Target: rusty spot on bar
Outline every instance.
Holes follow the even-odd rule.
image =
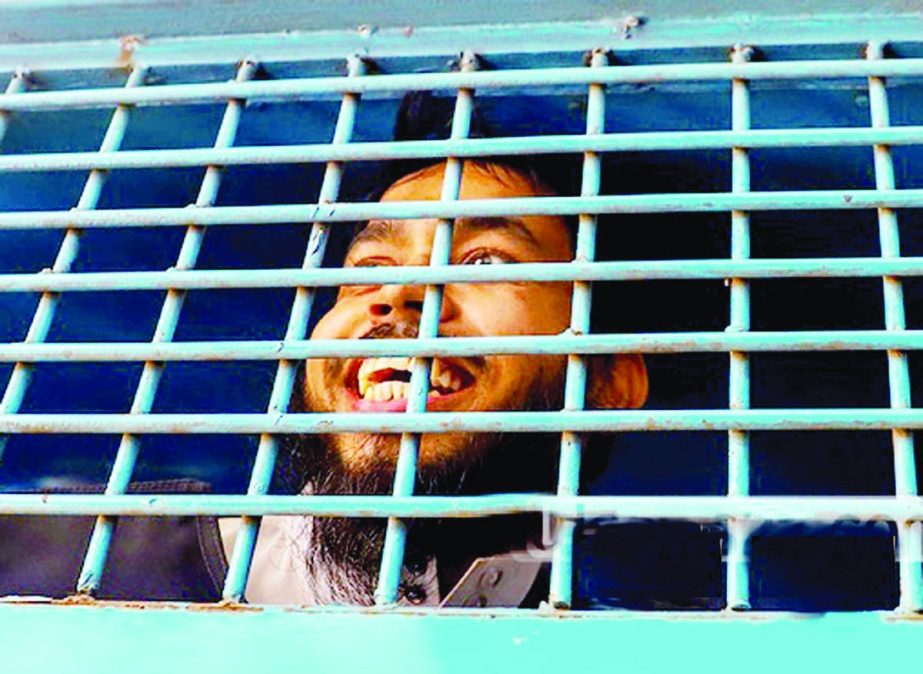
[[[200,612],[264,612],[263,607],[244,604],[228,599],[217,603],[199,604],[191,604],[187,607],[189,611]]]
[[[130,72],[134,65],[134,54],[137,47],[144,42],[144,37],[140,35],[132,34],[121,36],[120,43],[120,51],[116,61],[117,66]]]
[[[98,604],[98,601],[90,595],[86,594],[74,594],[65,598],[57,600],[54,600],[50,603],[57,605],[79,605],[94,606]]]

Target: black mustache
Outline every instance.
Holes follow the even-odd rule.
[[[400,323],[382,323],[373,327],[360,337],[360,339],[413,339],[418,337],[419,330],[417,325],[402,322]]]
[[[383,323],[375,326],[359,337],[361,339],[413,339],[417,338],[419,334],[418,325],[401,322],[399,323]],[[483,368],[486,362],[484,358],[480,356],[470,356],[463,359],[477,369]],[[444,337],[449,335],[441,335]]]

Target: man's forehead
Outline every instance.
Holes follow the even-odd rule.
[[[467,160],[463,163],[459,195],[460,199],[548,196],[552,194],[550,190],[534,178],[520,170],[501,163],[486,161]],[[442,162],[425,168],[400,178],[387,188],[381,198],[382,201],[419,200],[437,200],[441,198],[444,184],[446,164]]]
[[[572,244],[571,235],[563,219],[557,216],[492,217],[459,218],[455,222],[453,241],[458,242],[483,234],[492,233],[511,239],[516,245],[524,245],[540,256],[560,257],[559,247],[569,252]],[[553,194],[543,185],[519,170],[499,163],[466,160],[463,167],[459,199],[487,199],[519,197],[539,197]],[[382,201],[431,200],[440,199],[444,180],[445,163],[434,165],[405,176],[390,186],[382,196]],[[351,248],[362,242],[380,242],[396,244],[411,239],[416,235],[430,236],[435,220],[372,220],[360,230],[351,243]]]
[[[480,234],[494,232],[517,239],[521,243],[534,248],[541,248],[541,242],[524,219],[513,217],[479,217],[475,218],[459,218],[455,223],[453,238],[457,241]],[[351,246],[366,242],[375,242],[394,243],[414,235],[413,227],[420,228],[428,221],[414,220],[372,220],[364,226],[354,238]]]

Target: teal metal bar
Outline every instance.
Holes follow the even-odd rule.
[[[16,71],[10,80],[5,90],[3,95],[7,96],[22,93],[27,89],[28,77],[28,71],[20,69]],[[0,110],[0,145],[6,134],[9,123],[10,113]]]
[[[191,210],[183,208],[111,209],[100,211],[40,211],[0,213],[0,231],[25,229],[150,227],[199,225],[274,224],[322,222],[326,223],[353,222],[371,219],[408,219],[484,217],[510,217],[528,215],[554,215],[706,212],[816,210],[865,210],[883,207],[900,208],[923,208],[923,189],[898,190],[833,190],[732,193],[688,193],[637,195],[609,195],[594,197],[541,197],[477,200],[465,200],[455,204],[438,201],[410,201],[396,202],[218,207]]]
[[[575,68],[538,68],[534,69],[380,75],[372,77],[322,77],[237,83],[225,82],[165,85],[130,92],[117,89],[79,89],[10,96],[0,108],[6,110],[32,110],[127,104],[171,103],[241,99],[297,99],[314,95],[381,92],[403,93],[409,90],[442,90],[546,87],[569,85],[579,86],[701,81],[831,79],[878,77],[911,77],[923,74],[923,58],[879,61],[849,60],[785,61],[740,64],[724,63],[697,63],[624,66],[595,69]]]
[[[617,333],[467,337],[447,337],[372,341],[360,339],[153,343],[108,343],[0,344],[0,362],[87,362],[293,360],[382,356],[408,356],[422,358],[495,354],[581,354],[648,353],[772,352],[909,350],[923,350],[923,331],[802,331],[735,333],[717,332],[621,334]]]
[[[77,583],[77,593],[93,595],[99,588],[116,523],[112,517],[99,516],[95,524]],[[124,494],[131,479],[140,449],[140,437],[126,433],[121,439],[105,490],[106,495]],[[164,367],[163,361],[147,360],[142,371],[130,411],[131,414],[149,414],[152,410]],[[152,339],[155,344],[167,343],[173,340],[186,295],[184,290],[168,289]],[[175,266],[179,270],[189,270],[195,267],[206,230],[200,226],[192,225],[187,228]],[[215,147],[227,147],[233,144],[236,137],[244,102],[233,98],[227,104],[215,141]],[[208,207],[215,205],[224,169],[217,166],[209,166],[204,175],[194,207]],[[259,67],[253,61],[243,61],[238,68],[236,77],[237,81],[246,81],[252,78]]]
[[[33,367],[27,363],[17,363],[14,367],[0,403],[0,414],[15,414],[20,408],[32,379]],[[25,339],[26,344],[44,342],[50,330],[60,299],[59,294],[46,292],[41,295]],[[66,273],[71,270],[79,250],[82,232],[77,225],[67,221],[64,225],[66,230],[50,272],[57,273]],[[107,153],[118,151],[124,138],[131,108],[121,103],[114,111],[98,152]],[[92,170],[88,176],[75,209],[69,213],[93,211],[97,206],[108,174],[104,171]],[[133,69],[125,84],[126,90],[143,86],[146,73],[145,68],[140,66]],[[2,457],[7,440],[0,435],[0,457]],[[13,96],[27,96],[32,94],[9,94]]]
[[[657,518],[703,522],[721,522],[731,518],[754,521],[830,523],[845,520],[909,522],[923,519],[923,497],[813,497],[635,496],[559,496],[544,494],[502,494],[478,496],[420,496],[364,495],[335,496],[325,495],[168,495],[136,494],[107,496],[95,494],[0,494],[0,514],[25,515],[93,515],[104,513],[110,516],[224,516],[312,515],[328,517],[392,517],[407,518],[478,517],[529,512],[539,512],[562,518]]]
[[[0,415],[0,433],[108,434],[119,433],[168,434],[283,434],[367,432],[374,433],[528,432],[541,433],[570,431],[579,432],[778,430],[890,430],[896,428],[923,429],[923,410],[860,408],[825,409],[797,409],[612,411],[550,412],[380,413],[253,414],[168,414],[146,415],[112,414],[34,414]]]
[[[569,609],[572,603],[573,573],[573,550],[576,521],[560,518],[556,523],[550,581],[549,603],[556,608]],[[583,444],[580,434],[569,431],[562,433],[557,491],[558,496],[573,496],[579,493],[580,473]],[[565,379],[564,410],[582,411],[585,407],[587,376],[586,358],[583,354],[572,353],[568,355]],[[592,287],[588,281],[574,281],[569,332],[573,335],[585,335],[589,333],[592,301]],[[595,215],[579,214],[574,262],[592,262],[595,258],[597,223]],[[605,88],[598,84],[591,84],[588,90],[586,118],[586,136],[603,133],[605,124]],[[599,194],[601,182],[601,162],[597,153],[589,152],[584,154],[581,192],[581,196],[595,196]],[[609,62],[608,52],[596,49],[592,52],[589,65],[592,69],[605,67]]]
[[[920,527],[902,523],[898,528],[898,555],[901,591],[899,609],[903,611],[923,611],[923,571],[921,567],[923,544]],[[895,491],[898,496],[915,496],[918,492],[913,434],[908,429],[892,429],[892,439],[894,451]],[[891,408],[908,409],[912,407],[909,368],[905,351],[888,350],[888,360]],[[883,276],[885,326],[888,331],[899,332],[906,330],[905,306],[902,282],[898,277]],[[882,258],[899,258],[901,254],[899,226],[896,212],[890,208],[878,208],[879,234]],[[879,77],[870,77],[868,81],[871,121],[873,128],[886,128],[890,126],[890,113],[885,81]],[[877,144],[873,147],[876,187],[885,190],[895,189],[895,170],[890,148],[886,145]],[[885,58],[883,43],[872,42],[867,47],[867,59],[871,62],[879,62]]]
[[[726,581],[727,607],[732,610],[746,610],[750,608],[749,587],[748,543],[750,523],[732,519],[727,522]],[[749,435],[747,431],[731,430],[728,435],[728,496],[748,496],[750,487]],[[750,405],[750,366],[748,352],[732,350],[729,355],[729,408],[735,410],[749,409]],[[750,289],[748,279],[730,278],[730,323],[727,331],[737,334],[750,331]],[[734,132],[748,130],[751,122],[749,83],[743,79],[734,79],[731,83],[731,121]],[[731,214],[731,259],[737,261],[750,259],[750,221],[747,211],[733,210]],[[751,187],[749,149],[734,147],[732,151],[732,193],[739,194],[748,193]],[[736,64],[748,63],[752,58],[753,48],[737,44],[731,51],[732,62]]]
[[[496,265],[448,265],[439,269],[426,266],[403,266],[399,283],[391,269],[376,267],[305,269],[252,269],[145,272],[96,272],[61,274],[32,273],[28,274],[0,274],[0,292],[70,292],[168,289],[285,288],[303,286],[339,287],[345,285],[365,285],[455,283],[526,281],[546,282],[553,281],[719,280],[729,278],[827,278],[896,276],[923,277],[923,257],[888,258],[852,258],[799,258],[731,260],[719,259],[610,262],[534,263]]]
[[[388,518],[378,582],[375,592],[375,605],[389,605],[397,603],[399,596],[399,586],[406,542],[407,524],[399,518]],[[409,496],[413,494],[421,437],[419,433],[410,431],[402,434],[396,468],[393,489],[393,496]],[[425,413],[432,360],[425,357],[414,357],[411,366],[411,375],[406,412],[410,414]],[[426,285],[419,322],[418,339],[437,338],[442,310],[443,286],[439,284]],[[430,255],[430,267],[442,267],[448,265],[450,261],[454,220],[451,216],[440,220],[436,223]],[[450,135],[453,140],[469,136],[473,107],[474,92],[470,89],[460,88],[457,93]],[[463,162],[450,156],[446,161],[440,201],[451,204],[458,202],[463,172]],[[459,69],[466,72],[476,70],[478,63],[476,55],[466,51],[459,61]]]
[[[92,152],[35,153],[0,156],[0,171],[63,171],[99,169],[128,169],[304,163],[336,161],[373,161],[455,157],[516,156],[597,152],[680,151],[705,149],[868,146],[873,144],[916,145],[923,143],[923,126],[903,126],[874,129],[856,127],[703,131],[659,131],[600,134],[596,136],[570,135],[527,136],[391,142],[363,142],[340,146],[324,144],[282,145],[226,148],[160,149],[126,151],[107,156]]]
[[[223,598],[236,603],[243,599],[260,524],[259,518],[244,516],[236,539],[223,589]],[[278,453],[278,439],[271,428],[260,432],[260,438],[247,492],[247,496],[259,496],[268,493]],[[284,415],[289,408],[299,361],[283,359],[279,362],[267,410],[267,415]],[[297,287],[285,336],[284,342],[304,340],[315,296],[315,289],[311,287]],[[360,99],[354,94],[348,93],[343,96],[331,144],[336,145],[348,143],[352,138]],[[302,268],[317,268],[322,265],[329,236],[329,226],[322,222],[315,222],[311,230]],[[339,194],[343,170],[339,162],[328,162],[318,198],[321,203],[335,202]],[[365,73],[365,64],[361,58],[352,55],[347,61],[347,69],[350,77],[359,77]]]

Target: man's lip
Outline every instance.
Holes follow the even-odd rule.
[[[356,397],[352,402],[353,410],[359,412],[405,412],[407,408],[407,399],[395,399],[387,401],[372,401]]]
[[[358,412],[405,412],[407,408],[407,399],[394,399],[387,401],[373,401],[360,398],[350,390],[349,394],[352,410]],[[432,391],[427,397],[426,411],[432,411],[449,408],[456,397],[467,391],[471,386],[452,393],[444,395],[434,395]]]

